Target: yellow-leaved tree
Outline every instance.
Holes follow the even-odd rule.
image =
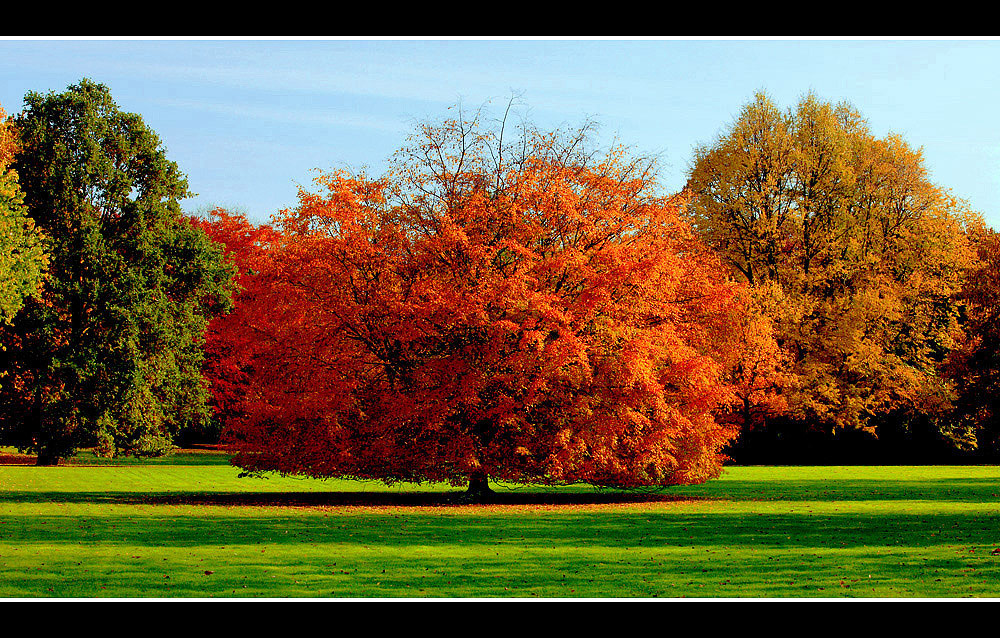
[[[762,297],[789,365],[780,394],[784,401],[784,419],[828,432],[862,429],[876,434],[887,426],[923,429],[960,447],[971,445],[970,433],[945,418],[954,395],[954,385],[940,370],[959,333],[959,306],[954,302],[964,275],[976,260],[965,230],[979,218],[960,201],[930,182],[920,149],[911,148],[899,135],[875,136],[857,110],[847,104],[831,104],[807,93],[795,107],[783,112],[765,94],[757,94],[719,139],[696,150],[687,185],[692,200],[688,212],[701,238],[713,247]]]

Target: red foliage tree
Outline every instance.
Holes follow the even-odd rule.
[[[601,155],[584,151],[589,131],[545,135],[525,127],[514,144],[472,122],[458,120],[426,127],[395,158],[392,170],[380,180],[338,171],[317,178],[318,193],[301,192],[299,206],[278,216],[260,292],[247,329],[263,334],[252,365],[257,382],[240,386],[246,413],[228,424],[236,463],[247,470],[402,481],[467,482],[476,499],[489,494],[488,479],[628,487],[699,482],[719,475],[723,458],[719,450],[737,434],[732,423],[715,417],[737,399],[733,368],[745,355],[748,298],[745,287],[730,281],[716,256],[705,250],[678,214],[682,202],[655,194],[652,164],[616,150]]]
[[[262,286],[267,286],[264,269],[268,267],[266,252],[278,235],[270,225],[255,225],[243,215],[218,208],[209,212],[208,218],[191,217],[192,223],[203,230],[212,240],[224,246],[226,257],[236,265],[234,307],[231,313],[214,317],[206,330],[205,357],[202,372],[211,389],[215,431],[191,433],[196,437],[217,438],[231,417],[241,418],[246,414],[245,403],[251,386],[260,377],[253,367],[257,352],[267,347],[266,336],[269,330],[262,330],[259,323],[271,316],[257,305],[266,295],[261,294]]]

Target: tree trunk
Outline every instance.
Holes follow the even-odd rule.
[[[31,409],[30,422],[31,431],[41,438],[43,431],[43,418],[42,395],[41,385],[36,380],[36,385]],[[36,466],[53,466],[58,465],[60,458],[51,452],[48,445],[40,444],[36,441],[38,448],[36,451]]]
[[[465,494],[463,500],[467,502],[476,503],[487,503],[492,501],[495,496],[495,492],[489,487],[488,478],[484,472],[478,472],[469,477],[469,482],[468,489]]]
[[[56,466],[59,464],[60,458],[57,456],[49,454],[43,451],[39,451],[36,460],[36,466]]]

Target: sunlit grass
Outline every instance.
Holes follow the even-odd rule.
[[[648,501],[577,487],[560,490],[499,489],[505,504],[489,506],[450,506],[436,496],[453,488],[437,485],[387,487],[379,483],[273,477],[266,479],[239,478],[222,454],[198,451],[145,463],[81,464],[56,467],[0,466],[0,596],[7,597],[676,597],[1000,597],[1000,557],[990,553],[1000,545],[1000,467],[731,467],[721,479],[702,485],[671,489]]]

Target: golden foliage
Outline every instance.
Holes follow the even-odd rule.
[[[959,330],[957,306],[952,301],[975,258],[964,231],[978,217],[928,180],[921,153],[898,136],[874,137],[859,113],[847,104],[832,105],[806,94],[794,108],[782,113],[766,95],[758,94],[716,143],[698,148],[688,184],[693,199],[688,211],[700,236],[757,290],[767,287],[772,301],[766,313],[773,319],[778,340],[791,359],[791,373],[783,393],[793,417],[826,426],[872,428],[877,418],[892,414],[942,414],[953,396],[953,387],[938,371]]]

